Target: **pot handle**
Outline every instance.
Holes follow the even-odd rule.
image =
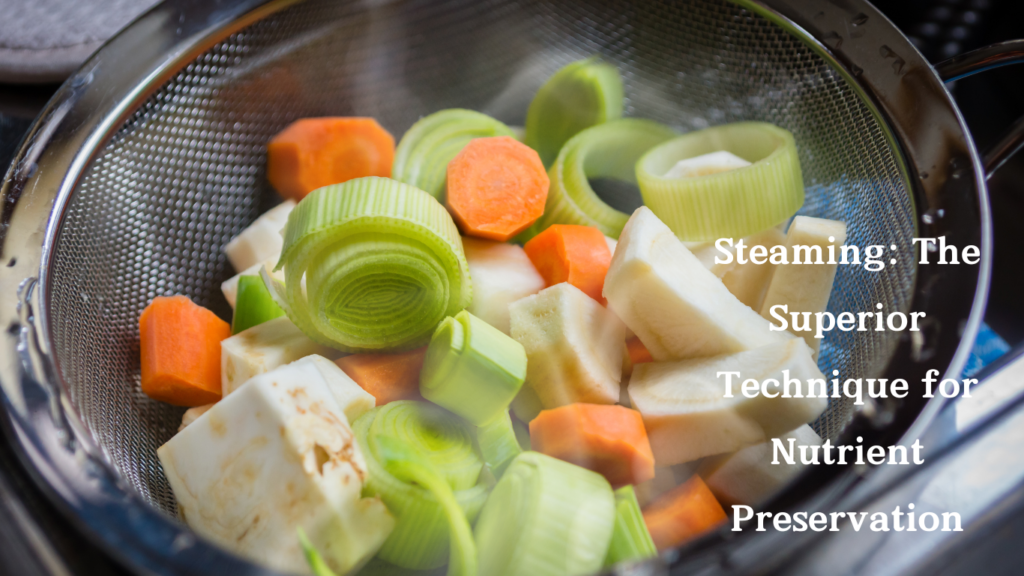
[[[1024,39],[1017,39],[988,45],[951,58],[935,65],[935,71],[944,82],[950,83],[977,73],[1012,64],[1024,63]],[[990,179],[995,172],[1011,157],[1024,147],[1024,116],[1022,116],[1007,130],[997,143],[983,153],[983,162],[986,173],[986,179]]]

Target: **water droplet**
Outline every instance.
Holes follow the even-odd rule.
[[[920,174],[920,178],[923,180],[928,178],[929,176],[928,172],[923,172]]]
[[[866,23],[869,19],[867,15],[861,13],[856,16],[851,21],[854,26],[860,26]]]

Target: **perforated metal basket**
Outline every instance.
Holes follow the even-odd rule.
[[[397,136],[423,115],[449,106],[478,109],[510,124],[522,124],[529,99],[547,77],[567,62],[597,53],[620,69],[626,82],[626,113],[690,130],[737,120],[764,120],[795,133],[808,194],[802,213],[847,221],[850,244],[891,246],[883,272],[841,266],[829,307],[833,311],[870,311],[880,301],[890,310],[927,312],[925,330],[909,339],[890,332],[833,332],[824,342],[820,365],[827,375],[903,377],[915,384],[928,368],[958,375],[976,329],[987,289],[989,240],[984,176],[970,137],[936,74],[889,22],[861,0],[825,4],[810,0],[626,2],[255,1],[208,3],[166,1],[111,41],[64,86],[32,130],[3,186],[0,307],[7,329],[0,370],[10,429],[42,483],[87,533],[132,567],[163,574],[261,573],[258,569],[194,537],[175,517],[175,502],[154,451],[177,431],[182,410],[148,399],[139,389],[137,318],[154,296],[181,293],[228,318],[219,283],[233,273],[220,248],[276,200],[264,176],[265,143],[296,117],[331,115],[373,116]],[[847,428],[877,443],[894,443],[928,418],[923,398],[872,405],[854,420],[850,404],[834,400],[815,427],[836,440]],[[945,235],[950,243],[982,245],[980,266],[917,266],[910,239]],[[816,470],[774,503],[779,506],[798,501],[848,473],[841,469]]]

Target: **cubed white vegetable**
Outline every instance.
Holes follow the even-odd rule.
[[[818,324],[814,313],[826,311],[837,269],[837,264],[828,264],[828,246],[834,246],[836,261],[840,258],[839,249],[846,241],[846,224],[839,221],[803,216],[796,216],[790,226],[786,240],[789,264],[783,264],[776,267],[761,307],[761,315],[770,320],[770,310],[773,305],[788,305],[788,313],[801,312],[811,313],[808,331],[794,331],[792,322],[789,330],[805,339],[816,356],[821,343],[815,336]],[[807,263],[795,264],[798,255],[794,251],[800,246],[820,250],[822,263]],[[799,258],[802,263],[806,259],[801,251]]]
[[[527,376],[524,386],[530,386],[546,409],[576,402],[615,404],[619,398],[624,342],[624,326],[616,316],[577,288],[567,283],[561,283],[515,302],[510,306],[511,318],[511,336],[524,345],[527,355]]]
[[[750,162],[727,151],[717,151],[696,157],[680,160],[664,174],[663,178],[685,178],[705,176],[752,165]]]
[[[662,466],[678,464],[706,456],[735,451],[767,440],[817,418],[827,405],[827,399],[819,397],[828,384],[811,356],[810,350],[802,339],[793,339],[730,355],[673,362],[644,363],[635,366],[628,385],[631,403],[642,415],[657,465]],[[768,383],[770,397],[758,393],[751,399],[741,392],[742,382],[748,379]],[[784,370],[792,382],[789,394],[796,395],[798,380],[800,397],[783,397]],[[727,372],[736,373],[732,378],[731,398],[727,397]],[[814,387],[815,397],[810,397],[810,379],[822,381]]]
[[[735,298],[719,279],[703,265],[647,207],[640,207],[630,218],[621,235],[602,289],[610,308],[634,331],[656,360],[660,361],[727,354],[747,350],[793,338],[789,333],[771,331],[769,322]]]
[[[204,414],[216,404],[214,403],[204,405],[190,408],[184,412],[181,423],[178,429],[179,432],[192,423],[200,416]]]
[[[287,200],[263,214],[224,247],[224,251],[236,271],[243,271],[259,263],[271,260],[275,266],[280,257],[283,246],[283,238],[281,232],[286,223],[291,210],[297,205],[293,200]]]
[[[393,519],[380,499],[360,497],[367,469],[342,407],[315,363],[305,359],[253,378],[229,397],[224,398],[160,448],[157,452],[185,520],[196,532],[262,566],[289,573],[310,574],[295,533],[301,527],[332,569],[342,575],[359,567],[375,554],[393,528]]]
[[[462,240],[472,282],[472,301],[468,308],[469,312],[506,334],[510,334],[509,319],[509,304],[524,297],[537,293],[545,287],[545,281],[537,271],[521,246],[511,244],[466,237]]]
[[[779,457],[779,464],[772,464],[773,456],[773,443],[769,441],[742,449],[734,453],[708,458],[701,462],[699,474],[723,506],[730,506],[736,504],[755,505],[769,498],[802,472],[805,467],[798,459],[794,464],[788,464],[783,458]],[[788,448],[788,439],[794,439],[795,446],[821,446],[822,440],[809,425],[805,424],[779,437]]]
[[[744,243],[747,247],[748,261],[743,264],[738,264],[722,276],[723,282],[727,289],[742,302],[754,310],[759,311],[773,273],[775,269],[775,265],[766,260],[763,264],[756,264],[749,260],[750,249],[756,246],[764,246],[766,251],[770,254],[772,248],[785,243],[785,234],[775,226],[759,233],[744,238]]]
[[[249,275],[259,276],[261,267],[265,266],[273,278],[284,283],[284,271],[282,270],[275,272],[273,270],[277,263],[276,259],[258,263],[233,276],[221,284],[221,290],[229,304],[233,308],[235,309],[240,276]]]
[[[700,262],[706,268],[710,271],[717,277],[721,279],[737,266],[736,262],[734,257],[729,263],[724,264],[716,262],[716,258],[724,257],[722,253],[716,246],[714,242],[681,242]],[[731,253],[735,254],[735,247],[724,247]]]
[[[339,353],[332,349],[318,344],[309,338],[284,315],[250,328],[226,339],[221,342],[221,362],[222,396],[227,396],[253,376],[264,373],[304,357],[315,354],[332,358],[340,357]]]

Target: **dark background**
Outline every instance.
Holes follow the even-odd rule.
[[[43,496],[18,463],[9,444],[0,437],[0,574],[34,575],[55,574],[122,575],[126,572],[91,546]],[[1024,0],[878,0],[874,4],[908,35],[931,62],[936,62],[984,44],[1024,37]],[[995,233],[994,272],[986,322],[1012,346],[1024,341],[1024,270],[1018,231],[1024,230],[1024,153],[1011,160],[989,181]],[[1024,67],[1007,67],[957,82],[951,89],[981,151],[992,145],[1024,110]],[[1024,529],[1024,503],[1016,502],[1014,509],[984,542],[963,541],[956,559],[935,572],[946,574],[1022,574],[1020,536]],[[0,84],[0,168],[5,168],[34,117],[56,89],[57,85],[17,86]]]

